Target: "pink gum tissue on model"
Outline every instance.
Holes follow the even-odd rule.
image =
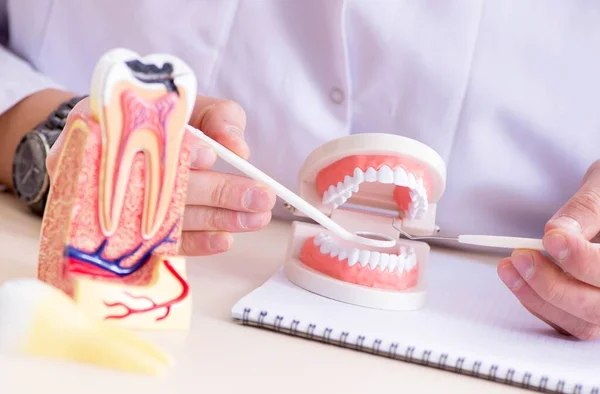
[[[328,215],[343,227],[377,238],[398,238],[399,234],[393,224],[412,234],[431,234],[435,229],[435,207],[445,188],[446,167],[442,159],[433,149],[415,140],[389,134],[359,134],[328,142],[310,153],[300,173],[300,192],[303,198]],[[426,292],[423,276],[428,260],[429,246],[422,242],[400,240],[394,248],[371,248],[341,240],[318,225],[295,222],[285,270],[291,281],[308,290],[341,301],[375,308],[399,310],[420,308],[424,305]]]

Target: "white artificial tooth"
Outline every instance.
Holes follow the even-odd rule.
[[[370,252],[369,260],[368,262],[369,266],[371,269],[372,270],[376,268],[379,262],[380,258],[380,252],[374,251],[372,252]]]
[[[348,189],[352,187],[355,183],[352,177],[347,175],[346,175],[344,179],[344,185],[345,189]]]
[[[406,186],[408,183],[408,177],[405,170],[401,167],[397,167],[394,171],[394,184],[400,186]]]
[[[364,267],[368,264],[370,255],[370,251],[366,250],[360,250],[359,257],[359,261],[361,266]]]
[[[348,256],[348,251],[344,248],[340,248],[340,250],[338,256],[338,260],[341,260],[339,261],[346,259]]]
[[[364,180],[364,174],[362,170],[360,168],[356,167],[354,170],[353,177],[355,183],[358,184],[363,182]]]
[[[345,191],[345,187],[343,182],[338,182],[337,187],[337,191],[338,195],[339,193],[343,193]]]
[[[350,190],[346,190],[343,195],[346,199],[350,198],[352,195],[352,191]]]
[[[334,203],[333,205],[333,209],[337,209],[339,205]]]
[[[325,255],[330,253],[330,252],[332,248],[332,243],[330,242],[324,242],[320,247],[320,253]]]
[[[396,255],[391,255],[390,254],[387,269],[388,267],[389,272],[393,272],[395,269],[397,264],[398,258],[398,256]]]
[[[419,178],[417,181],[417,188],[419,191],[424,190],[424,183],[423,178]]]
[[[389,254],[385,253],[381,253],[379,260],[379,264],[378,264],[381,271],[385,270],[387,267],[389,262],[390,256]]]
[[[412,188],[415,188],[416,186],[416,179],[413,173],[409,173],[408,176],[408,186]]]
[[[340,250],[340,247],[338,245],[334,244],[333,244],[331,249],[330,254],[331,257],[335,257],[339,254]]]
[[[357,248],[354,248],[350,250],[348,256],[348,265],[351,267],[357,263],[358,261],[360,252],[359,251]]]
[[[378,174],[378,181],[385,184],[390,184],[394,182],[394,174],[392,170],[389,166],[385,165],[384,165],[379,169]]]
[[[316,246],[321,246],[325,240],[324,234],[323,233],[319,233],[314,239],[314,241],[313,241]]]
[[[355,193],[359,191],[359,185],[354,185],[351,190],[352,190],[353,193]]]
[[[373,182],[377,181],[377,173],[374,168],[370,167],[369,167],[365,173],[365,181],[368,182]]]
[[[397,263],[395,268],[398,274],[402,274],[404,272],[406,264],[406,261],[404,255],[400,255],[402,256],[398,256]]]

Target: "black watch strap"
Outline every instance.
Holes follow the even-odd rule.
[[[37,126],[36,128],[46,139],[50,148],[52,147],[65,127],[67,118],[69,114],[76,104],[87,96],[78,96],[80,97],[75,97],[63,103],[47,117],[46,121]]]
[[[65,126],[69,114],[76,104],[87,96],[78,96],[64,102],[47,117],[45,121],[36,126],[30,133],[35,133],[45,141],[46,149],[50,149],[54,145]],[[40,216],[43,216],[49,192],[50,185],[49,180],[44,183],[44,189],[39,191],[39,196],[34,201],[30,201],[28,205],[32,212]],[[45,167],[45,163],[40,163]],[[45,174],[46,178],[49,175]]]

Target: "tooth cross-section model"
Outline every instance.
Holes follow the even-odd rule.
[[[436,206],[444,191],[446,179],[446,166],[440,155],[427,145],[402,136],[372,133],[352,135],[325,143],[310,154],[300,172],[299,186],[301,196],[342,226],[361,235],[384,239],[399,239],[399,233],[395,226],[412,235],[430,235],[436,231],[435,218]],[[338,301],[372,308],[390,310],[412,310],[422,308],[426,301],[425,273],[429,256],[429,247],[426,243],[410,240],[399,240],[395,248],[385,249],[370,248],[338,239],[317,224],[294,222],[284,269],[286,276],[294,283],[307,290]]]
[[[106,53],[99,61],[93,74],[90,97],[91,114],[71,116],[65,128],[65,141],[43,219],[38,276],[42,280],[60,289],[73,298],[76,304],[97,318],[131,328],[146,329],[188,329],[191,311],[191,294],[186,277],[184,257],[177,255],[182,216],[186,198],[190,151],[183,141],[196,96],[196,80],[192,71],[180,60],[172,56],[155,54],[144,57],[125,49],[116,49]]]

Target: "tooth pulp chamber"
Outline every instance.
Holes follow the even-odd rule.
[[[331,185],[324,193],[322,199],[322,203],[326,205],[332,204],[334,209],[344,204],[353,194],[358,192],[361,184],[366,183],[377,183],[394,185],[400,188],[407,188],[410,190],[409,195],[408,207],[406,214],[406,219],[421,219],[427,212],[428,205],[427,192],[423,178],[415,176],[412,172],[406,170],[400,166],[395,166],[393,169],[389,166],[384,164],[377,169],[371,166],[364,171],[359,167],[355,167],[352,175],[346,175],[343,180]],[[396,191],[394,193],[395,200],[400,204],[401,194]]]
[[[387,253],[371,250],[359,249],[355,247],[342,245],[334,240],[331,236],[325,233],[321,233],[314,237],[307,239],[301,251],[300,260],[309,267],[334,278],[359,285],[390,290],[403,290],[415,286],[418,278],[418,267],[416,254],[413,248],[402,246],[397,249],[397,253]]]

